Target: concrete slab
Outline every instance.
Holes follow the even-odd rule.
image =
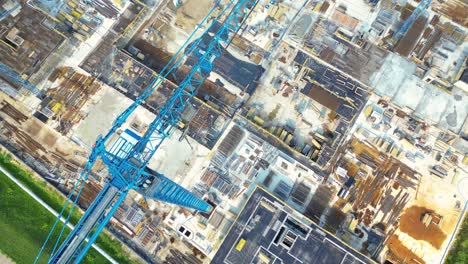
[[[422,99],[418,105],[415,111],[415,116],[424,119],[428,119],[435,123],[439,123],[443,114],[446,110],[450,99],[449,94],[431,85],[426,87],[427,88]]]
[[[441,127],[452,131],[456,133],[461,133],[464,125],[467,121],[468,111],[468,97],[466,93],[460,90],[456,89],[453,90],[448,103],[447,108],[440,121],[440,125]]]
[[[393,99],[396,105],[402,108],[407,107],[413,110],[415,110],[423,96],[426,90],[426,84],[421,81],[420,79],[413,75],[404,81],[401,86],[398,90]]]
[[[403,58],[398,55],[392,53],[388,55],[385,59],[384,65],[380,69],[380,70],[371,76],[371,87],[375,88],[374,92],[380,96],[386,96],[392,98],[396,95],[402,84],[415,72],[416,66],[415,64]]]

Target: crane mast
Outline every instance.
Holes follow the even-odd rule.
[[[39,252],[34,263],[37,263],[50,240],[54,241],[48,263],[79,263],[103,230],[127,195],[130,190],[137,190],[146,198],[151,198],[205,212],[209,212],[212,208],[208,203],[159,173],[148,168],[148,163],[166,138],[170,136],[181,120],[182,113],[212,70],[214,60],[220,57],[256,5],[259,0],[232,0],[225,6],[217,17],[201,36],[191,42],[197,32],[219,5],[219,0],[160,73],[133,103],[117,117],[107,134],[98,137],[86,164]],[[115,141],[111,142],[113,137],[139,105],[143,103],[165,79],[172,72],[178,67],[189,54],[196,57],[196,62],[180,84],[150,124],[143,136],[136,135],[136,143],[119,136]],[[58,222],[63,218],[68,222],[84,186],[98,158],[106,166],[109,177],[108,181],[68,236],[62,241],[65,225],[58,229]],[[209,44],[203,42],[203,38],[209,38]],[[214,35],[209,33],[212,28],[216,28]],[[219,21],[225,16],[224,22]]]

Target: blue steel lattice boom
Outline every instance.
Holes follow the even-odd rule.
[[[432,1],[433,0],[422,0],[413,11],[411,14],[403,23],[397,30],[393,35],[392,39],[394,43],[398,42],[408,31],[414,23],[423,13],[430,5]]]
[[[38,254],[35,263],[40,259],[41,255],[51,239],[55,239],[48,263],[79,263],[84,257],[101,232],[105,227],[131,189],[137,190],[146,197],[171,203],[209,213],[211,206],[206,202],[167,178],[163,175],[148,168],[148,163],[164,140],[171,135],[180,121],[182,113],[199,88],[211,72],[214,60],[220,57],[235,35],[241,28],[245,20],[256,5],[258,0],[239,0],[229,2],[200,37],[190,43],[195,34],[207,20],[216,8],[220,7],[219,0],[161,72],[144,91],[114,122],[110,130],[106,135],[98,137],[86,164],[61,211]],[[135,135],[136,143],[119,136],[114,142],[110,140],[117,132],[136,108],[144,102],[165,79],[172,72],[179,66],[188,54],[194,54],[198,60],[150,124],[147,130],[143,136]],[[92,169],[98,158],[105,164],[109,174],[109,180],[74,228],[68,236],[61,242],[65,226],[64,224],[56,235],[56,231],[58,223],[62,217],[68,222],[78,199]],[[220,24],[208,45],[203,44],[201,40],[216,24]],[[222,17],[226,17],[223,22],[219,22]]]

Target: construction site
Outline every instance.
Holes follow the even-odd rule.
[[[57,258],[72,256],[78,241],[83,250],[102,230],[124,245],[126,253],[143,263],[414,263],[443,263],[464,218],[468,197],[468,106],[467,22],[463,12],[468,6],[458,1],[420,1],[282,0],[196,1],[110,0],[88,1],[66,0],[8,0],[0,6],[0,144],[60,192],[77,198],[74,202],[90,220],[102,211],[93,226],[79,225],[71,233],[74,242],[53,252]],[[114,173],[136,169],[141,174],[132,181]]]
[[[80,112],[83,107],[99,90],[101,86],[94,78],[76,72],[70,68],[59,68],[50,76],[48,81],[52,83],[49,89],[45,93],[44,98],[41,103],[39,110],[34,115],[44,123],[48,123],[50,127],[54,128],[60,133],[67,136],[71,129],[84,118],[84,113]]]
[[[7,92],[12,96],[16,96],[21,88],[22,83],[17,81],[18,76],[27,80],[32,76],[38,72],[42,65],[57,48],[63,43],[65,39],[61,34],[47,26],[47,16],[28,5],[21,5],[12,3],[16,1],[9,0],[6,4],[11,3],[14,7],[10,9],[11,15],[2,18],[0,25],[0,55],[2,71],[2,90]],[[26,88],[23,92],[27,92]]]
[[[437,127],[413,118],[397,106],[373,96],[358,120],[354,138],[348,144],[348,150],[339,158],[333,178],[342,186],[337,191],[337,199],[333,205],[347,215],[340,224],[343,240],[356,243],[372,254],[385,251],[386,258],[398,262],[404,260],[411,263],[432,263],[440,259],[441,249],[448,243],[448,239],[463,212],[463,205],[466,188],[463,182],[466,177],[463,149],[454,135],[450,136]],[[363,244],[367,237],[368,244]]]
[[[1,111],[2,129],[1,139],[4,146],[14,153],[30,163],[30,166],[49,180],[61,182],[63,179],[74,180],[75,174],[86,160],[87,150],[74,144],[67,138],[43,123],[32,115],[27,108],[23,107],[11,99],[2,95]]]

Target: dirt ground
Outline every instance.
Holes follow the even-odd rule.
[[[190,31],[206,16],[213,5],[214,0],[187,0],[181,7],[176,10],[177,17],[176,20],[176,25],[182,29]]]
[[[387,256],[391,258],[395,263],[398,263],[403,262],[409,264],[417,264],[426,263],[425,261],[416,255],[409,249],[402,244],[402,243],[396,235],[392,235],[389,239],[387,243],[388,251]]]
[[[0,252],[0,263],[5,264],[14,264],[15,262],[13,261],[5,255],[2,255]]]
[[[435,211],[437,213],[444,216],[444,220],[442,224],[441,228],[444,233],[452,233],[461,211],[456,209],[456,204],[459,203],[463,204],[464,199],[457,189],[457,183],[451,183],[449,178],[442,179],[433,175],[423,175],[419,191],[418,197],[415,201],[414,205],[425,207]]]
[[[440,249],[443,242],[447,236],[438,226],[433,223],[429,224],[427,227],[422,223],[421,218],[424,213],[431,212],[431,213],[435,211],[428,209],[424,207],[417,206],[413,206],[405,210],[406,211],[401,215],[400,222],[400,230],[406,233],[412,237],[418,240],[423,240],[428,242],[436,248]]]
[[[452,177],[441,178],[423,172],[417,196],[401,216],[400,226],[396,233],[401,244],[406,247],[411,249],[412,253],[423,259],[427,263],[439,263],[444,250],[447,246],[450,236],[454,231],[455,226],[461,211],[456,208],[457,203],[464,204],[462,195],[457,188],[457,182],[452,182]],[[431,226],[426,229],[420,222],[419,216],[424,208],[443,216],[443,221],[439,228]]]
[[[77,157],[74,153],[74,151],[78,151],[88,153],[85,149],[75,144],[68,139],[30,115],[31,113],[6,96],[0,94],[0,103],[4,103],[8,102],[11,106],[10,108],[14,108],[17,113],[21,113],[25,117],[20,121],[9,113],[0,111],[0,118],[4,119],[5,128],[2,132],[7,134],[8,131],[12,133],[12,140],[24,145],[28,146],[36,151],[36,153],[30,153],[34,156],[40,156],[48,159],[49,160],[54,160],[53,155],[54,153],[59,152],[61,157],[72,160],[79,163],[83,163],[87,160],[83,157]]]
[[[25,128],[26,132],[27,132],[32,135],[38,135],[42,127],[42,126],[38,120],[35,120],[31,122],[30,125]]]

